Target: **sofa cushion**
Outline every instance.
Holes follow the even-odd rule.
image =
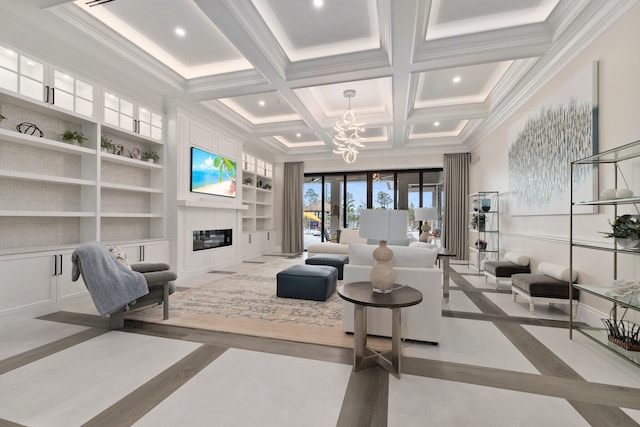
[[[394,267],[433,268],[439,251],[437,248],[406,247],[402,246],[388,246],[394,253],[391,263]],[[376,262],[372,254],[374,249],[378,247],[377,245],[349,244],[349,260],[350,264],[358,265],[373,266]]]
[[[409,245],[409,247],[417,247],[433,249],[438,247],[437,245],[429,243],[418,241],[414,241],[416,242],[411,242]]]
[[[538,272],[546,276],[551,277],[564,282],[576,282],[577,278],[577,272],[574,270],[570,281],[570,269],[562,266],[547,262],[543,262],[538,265]]]
[[[409,246],[409,238],[405,238],[407,239],[391,240],[387,241],[387,245],[390,246]],[[367,239],[367,244],[371,245],[375,245],[377,246],[379,245],[379,241],[374,239]]]
[[[358,243],[365,243],[368,241],[364,238],[360,237],[358,229],[341,229],[340,232],[339,243],[343,244]]]
[[[530,262],[530,261],[529,257],[512,252],[506,252],[504,256],[504,260],[507,261],[511,262],[520,266],[528,266]]]

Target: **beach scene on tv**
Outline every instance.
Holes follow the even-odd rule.
[[[192,171],[191,172],[191,191],[194,192],[215,195],[230,197],[235,197],[236,193],[236,162],[213,154],[197,148],[192,147],[191,160]]]

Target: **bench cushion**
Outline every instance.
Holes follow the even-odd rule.
[[[516,287],[532,297],[539,297],[565,299],[569,299],[569,283],[550,277],[540,274],[533,274],[519,273],[511,276],[512,286]],[[574,289],[573,295],[574,299],[578,299],[579,295],[579,289]]]
[[[510,277],[514,274],[523,273],[531,273],[529,266],[523,266],[507,261],[485,261],[484,266],[485,271],[497,277],[501,278]]]

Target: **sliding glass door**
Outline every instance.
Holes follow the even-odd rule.
[[[410,232],[417,240],[421,223],[415,220],[415,207],[435,207],[438,211],[438,219],[433,221],[432,228],[436,236],[441,236],[442,210],[444,196],[443,173],[441,169],[418,170],[366,171],[362,172],[306,174],[303,191],[305,224],[305,248],[314,242],[338,241],[338,231],[342,228],[358,229],[360,213],[363,209],[399,209],[408,211]]]

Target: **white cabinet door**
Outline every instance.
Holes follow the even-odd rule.
[[[81,276],[76,282],[72,282],[72,263],[71,258],[73,251],[69,250],[67,251],[62,251],[56,255],[57,258],[54,270],[58,292],[58,299],[64,300],[70,298],[74,298],[79,296],[88,294],[88,291]]]
[[[120,128],[126,131],[138,134],[152,139],[158,141],[162,141],[162,115],[153,111],[146,107],[141,106],[130,100],[126,99],[111,91],[104,91],[103,121],[107,124]]]
[[[25,254],[4,256],[0,257],[0,270],[3,276],[0,286],[0,315],[8,314],[55,303],[56,299],[55,274],[56,270],[57,253],[49,252],[41,252],[39,253]]]
[[[94,98],[97,86],[34,57],[0,46],[0,89],[12,92],[30,101],[37,101],[67,112],[93,119],[95,118]]]
[[[169,252],[168,241],[160,241],[156,242],[150,242],[129,244],[117,245],[111,245],[120,247],[125,251],[128,260],[130,264],[141,263],[154,263],[158,262],[167,263],[169,262]]]
[[[275,231],[271,230],[266,232],[266,247],[267,251],[270,251],[275,250],[276,246],[276,236]]]

